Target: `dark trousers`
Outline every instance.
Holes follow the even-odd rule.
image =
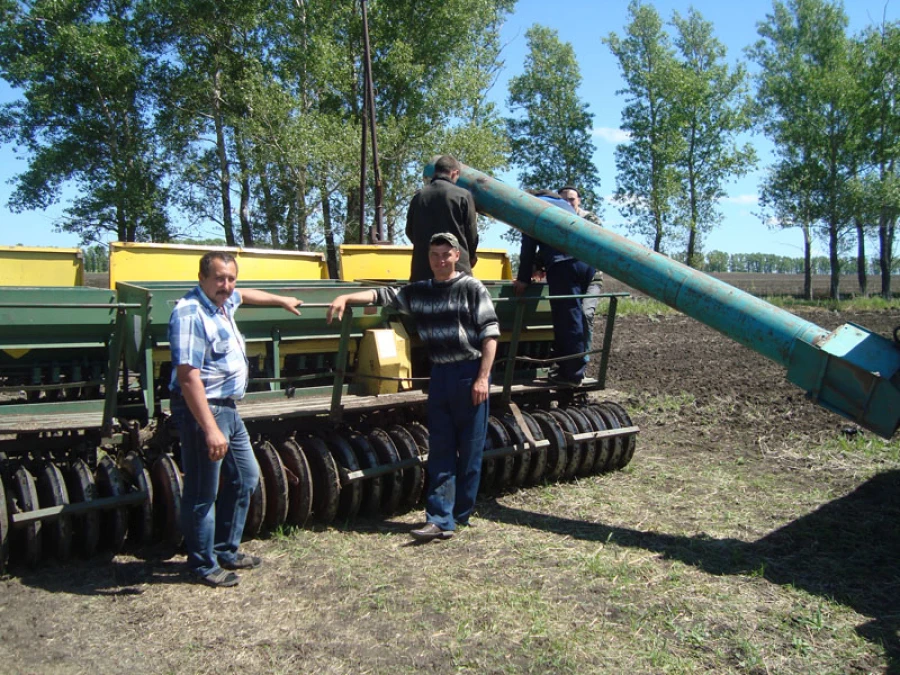
[[[554,349],[556,358],[589,351],[582,302],[580,298],[551,299],[551,313],[554,329]],[[585,294],[595,274],[595,269],[585,263],[575,260],[564,260],[551,265],[547,272],[548,289],[551,296]],[[579,380],[583,378],[586,366],[585,358],[575,358],[559,362],[559,375],[569,380]]]
[[[475,407],[472,402],[472,387],[480,366],[480,361],[471,360],[455,363],[433,365],[428,400],[429,453],[427,462],[428,482],[426,501],[426,519],[445,530],[454,530],[457,524],[467,524],[474,507],[481,476],[482,458],[486,438],[489,409],[489,399]]]

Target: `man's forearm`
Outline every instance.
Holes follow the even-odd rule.
[[[495,360],[497,345],[497,338],[491,337],[484,340],[482,344],[482,355],[478,375],[479,378],[485,378],[489,377],[491,371]]]

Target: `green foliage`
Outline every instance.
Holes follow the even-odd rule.
[[[165,241],[217,225],[227,243],[308,249],[333,245],[358,225],[363,91],[363,46],[360,3],[355,0],[313,0],[297,3],[264,3],[257,0],[134,0],[88,4],[40,0],[33,4],[6,3],[0,6],[0,75],[28,97],[0,109],[0,140],[20,143],[30,163],[19,177],[11,202],[14,208],[41,208],[59,199],[64,186],[73,181],[80,192],[61,227],[90,240],[106,239],[109,230],[119,239]],[[381,190],[389,239],[421,179],[421,168],[433,155],[448,152],[489,172],[504,166],[507,149],[503,122],[486,96],[499,66],[499,25],[515,0],[451,0],[433,5],[396,0],[368,3]],[[370,148],[365,220],[374,217]],[[178,231],[170,230],[169,212],[178,209]]]
[[[622,128],[630,134],[630,141],[616,147],[617,186],[615,199],[629,223],[629,231],[645,238],[656,252],[661,252],[663,240],[673,226],[674,201],[680,188],[676,162],[683,149],[683,139],[679,133],[676,111],[677,94],[674,90],[679,81],[678,66],[670,41],[663,28],[662,20],[654,7],[632,0],[629,5],[630,20],[624,39],[613,33],[603,39],[618,60],[626,87],[617,93],[626,95],[626,103],[622,112]]]
[[[557,190],[565,185],[577,185],[585,210],[598,209],[597,193],[600,183],[592,158],[595,149],[591,137],[593,115],[575,92],[583,80],[571,44],[560,42],[557,31],[535,24],[526,33],[529,49],[523,74],[510,80],[507,104],[511,111],[520,115],[506,120],[510,140],[512,163],[521,169],[518,178],[524,188]]]
[[[713,35],[712,25],[693,9],[684,18],[675,11],[672,22],[676,32],[674,46],[656,9],[635,0],[628,6],[630,19],[624,39],[613,33],[604,40],[618,60],[626,83],[622,125],[632,138],[616,148],[617,182],[616,200],[632,232],[648,239],[655,251],[662,251],[665,242],[685,248],[685,261],[699,268],[702,237],[720,221],[718,203],[725,194],[723,186],[726,180],[747,173],[756,161],[751,145],[737,146],[736,137],[750,129],[752,122],[744,68],[727,66],[725,48]]]
[[[83,242],[104,241],[110,232],[123,241],[168,239],[166,164],[158,149],[160,145],[152,125],[150,95],[145,75],[148,63],[139,46],[132,19],[134,3],[122,2],[83,3],[72,0],[40,0],[32,3],[5,3],[0,6],[0,74],[10,85],[23,89],[23,97],[0,107],[0,141],[17,144],[16,150],[28,158],[28,169],[16,176],[9,204],[14,211],[43,208],[58,201],[64,184],[72,183],[80,195],[67,209],[57,228],[79,234]]]

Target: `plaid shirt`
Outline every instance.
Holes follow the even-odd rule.
[[[168,335],[172,357],[173,368],[170,389],[175,394],[181,393],[177,378],[177,365],[187,365],[198,369],[208,398],[213,399],[223,398],[242,399],[247,386],[248,366],[244,341],[234,322],[234,314],[241,302],[241,295],[236,291],[230,296],[221,309],[212,302],[198,285],[177,302],[169,320]]]

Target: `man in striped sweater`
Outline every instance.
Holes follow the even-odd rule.
[[[473,511],[480,480],[489,411],[490,374],[495,356],[499,325],[491,297],[480,281],[455,269],[460,256],[459,242],[452,233],[438,233],[431,237],[429,247],[429,262],[435,278],[408,284],[399,289],[386,287],[339,296],[330,304],[326,321],[340,320],[347,305],[389,305],[414,319],[417,331],[427,350],[432,366],[428,398],[429,451],[425,525],[411,532],[412,538],[422,541],[451,538],[457,526],[466,526]]]

